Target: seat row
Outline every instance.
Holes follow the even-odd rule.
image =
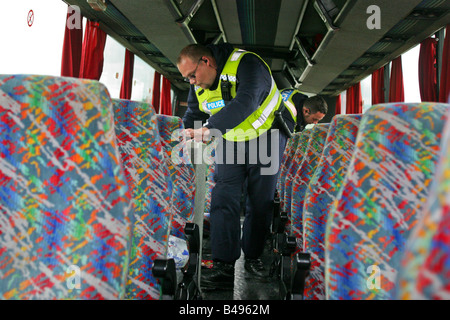
[[[299,297],[305,299],[382,299],[449,298],[448,263],[450,244],[447,207],[448,179],[445,174],[448,169],[448,145],[450,137],[450,105],[433,103],[398,103],[372,106],[364,115],[336,115],[330,124],[320,124],[296,134],[289,140],[283,157],[278,184],[279,207],[289,221],[281,229],[286,235],[287,245],[295,243],[292,249],[280,253],[287,266],[281,266],[282,272],[292,272],[285,282],[287,289],[287,298]],[[302,268],[307,268],[308,274],[301,284],[295,283]],[[308,260],[305,265],[304,257],[299,259],[299,254],[307,254]]]
[[[151,105],[131,101],[111,99],[106,88],[97,81],[34,75],[0,75],[0,299],[161,299],[188,295],[177,291],[177,273],[194,281],[199,255],[192,259],[189,251],[198,250],[198,234],[200,226],[193,224],[196,177],[182,133],[183,125],[178,117],[156,115]]]

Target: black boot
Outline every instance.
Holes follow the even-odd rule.
[[[234,285],[234,264],[226,263],[218,261],[213,261],[213,268],[210,270],[202,272],[201,281],[201,288],[208,290],[215,289],[233,289]]]
[[[269,275],[268,271],[265,268],[263,262],[259,259],[253,259],[245,258],[244,268],[249,274],[257,278],[264,279],[266,279]]]

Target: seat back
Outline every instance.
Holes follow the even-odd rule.
[[[296,237],[297,245],[297,252],[303,249],[303,207],[306,190],[311,179],[318,165],[323,152],[323,148],[328,132],[330,125],[329,123],[315,125],[312,132],[302,161],[297,171],[294,176],[292,184],[291,207],[291,234]]]
[[[450,188],[449,182],[450,170],[450,122],[447,121],[444,133],[439,162],[425,209],[408,239],[398,278],[399,291],[398,299],[439,299],[446,300],[450,299],[450,220],[449,200]]]
[[[447,117],[447,106],[429,103],[413,104],[397,104],[375,105],[365,113],[361,122],[356,142],[356,148],[341,190],[330,214],[326,229],[325,270],[326,295],[328,299],[393,299],[396,289],[395,283],[405,242],[429,194],[429,187],[434,175],[437,160],[440,153],[440,145],[443,127]]]
[[[149,104],[125,100],[113,100],[115,127],[121,157],[124,164],[127,182],[131,191],[135,222],[133,228],[131,247],[131,254],[129,262],[129,270],[126,293],[128,299],[160,299],[160,284],[154,276],[152,270],[155,259],[166,259],[168,249],[168,240],[173,214],[171,201],[172,191],[172,183],[169,170],[165,161],[154,108]]]
[[[281,210],[287,213],[289,220],[291,215],[292,190],[292,186],[294,177],[300,166],[311,136],[313,128],[309,128],[304,130],[303,130],[294,155],[291,162],[287,167],[284,182],[284,190],[281,188],[283,196],[280,199],[280,206]]]
[[[168,167],[173,187],[171,202],[173,205],[174,215],[172,221],[171,235],[180,238],[185,238],[184,228],[187,222],[192,222],[194,213],[195,183],[195,173],[186,144],[186,140],[184,134],[184,126],[181,118],[172,116],[162,115],[156,115],[159,133],[164,153],[164,158]]]
[[[204,212],[204,222],[203,227],[205,231],[210,231],[210,218],[211,198],[211,194],[216,182],[214,177],[216,165],[215,158],[215,152],[218,142],[217,138],[211,141],[203,146],[203,159],[206,164],[206,171],[205,175],[206,175],[205,189]]]
[[[124,174],[115,138],[112,105],[109,93],[103,85],[96,81],[44,76],[18,75],[0,75],[0,143],[1,147],[0,168],[0,299],[119,299],[124,298],[132,220],[129,191]]]
[[[293,135],[287,142],[282,158],[277,183],[277,188],[278,194],[280,198],[284,196],[284,192],[286,173],[288,168],[292,162],[299,142],[303,133],[299,132]]]
[[[332,204],[336,199],[337,194],[341,187],[354,150],[354,145],[362,115],[336,115],[331,122],[329,131],[323,149],[323,154],[306,191],[304,199],[303,216],[304,244],[304,251],[311,254],[311,262],[310,273],[305,285],[304,299],[309,300],[320,300],[325,299],[324,274],[324,247],[325,227],[328,215]]]

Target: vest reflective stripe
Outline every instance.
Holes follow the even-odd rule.
[[[223,135],[223,138],[230,141],[247,141],[256,138],[263,133],[271,128],[275,117],[274,112],[281,106],[282,99],[273,77],[271,77],[272,81],[271,89],[268,95],[261,105],[241,123],[234,128]],[[232,86],[230,91],[233,99],[236,95],[236,77],[237,71],[240,61],[244,55],[249,53],[254,54],[240,49],[235,49],[229,57],[219,77],[219,83],[215,91],[205,90],[200,87],[195,86],[195,91],[199,104],[200,111],[213,115],[221,110],[225,105],[222,97],[221,86],[222,80],[228,80]],[[266,65],[270,73],[270,68]],[[265,63],[259,56],[258,57]]]
[[[290,101],[286,101],[284,102],[285,104],[289,109],[292,115],[295,117],[297,116],[297,111],[294,104]]]
[[[294,103],[292,99],[293,95],[300,91],[293,89],[285,89],[281,91],[281,94],[283,101],[291,114],[291,115],[295,122],[297,121],[297,110]]]
[[[232,55],[230,59],[230,61],[235,61],[239,60],[240,56],[247,51],[241,49],[237,49]]]
[[[275,89],[276,91],[275,94],[266,107],[261,115],[256,121],[252,123],[253,128],[256,130],[260,128],[266,121],[272,113],[277,106],[279,105],[279,101],[281,96],[278,90],[276,90],[276,86],[274,79],[272,77],[272,81],[271,92]]]

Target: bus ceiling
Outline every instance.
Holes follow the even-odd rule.
[[[96,10],[85,0],[64,0],[67,4],[79,6],[83,17],[100,22],[102,29],[165,76],[180,90],[185,90],[189,87],[183,80],[176,66],[176,59],[181,49],[191,43],[208,44],[226,42],[257,53],[269,64],[279,87],[295,87],[304,92],[327,95],[336,95],[364,78],[444,27],[450,22],[450,2],[446,0],[357,0],[150,0],[105,0],[106,10]],[[101,0],[89,0],[89,2],[105,2]]]

